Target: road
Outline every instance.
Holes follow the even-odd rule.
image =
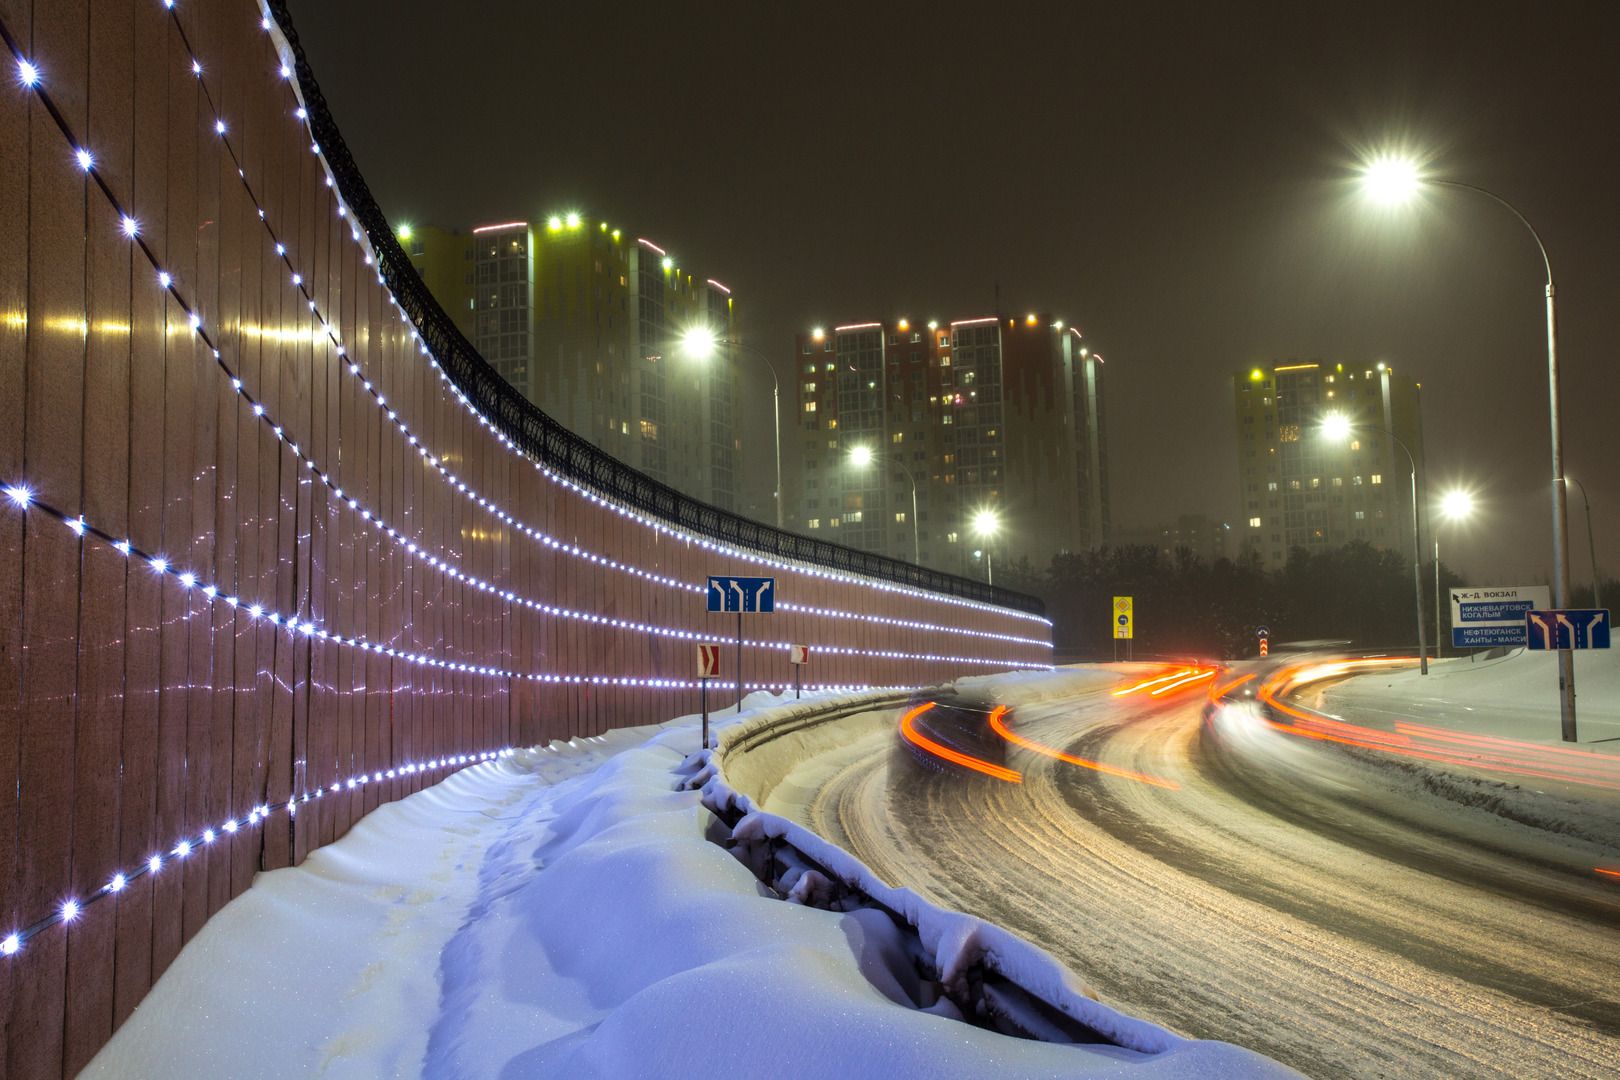
[[[1005,763],[1023,771],[1023,783],[924,770],[890,737],[871,737],[822,764],[814,793],[791,812],[856,855],[891,885],[909,885],[934,902],[999,922],[1043,946],[1084,976],[1107,1002],[1194,1037],[1223,1039],[1257,1050],[1316,1078],[1620,1077],[1620,884],[1594,875],[1580,853],[1545,850],[1529,831],[1485,815],[1426,805],[1336,766],[1337,747],[1279,735],[1277,754],[1258,759],[1202,722],[1202,685],[1159,699],[1097,691],[1017,709],[1007,726],[1032,742],[1162,781],[1148,784],[1014,748]]]

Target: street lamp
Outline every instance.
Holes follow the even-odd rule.
[[[1395,155],[1384,155],[1370,160],[1363,171],[1363,183],[1369,194],[1387,203],[1405,202],[1424,185],[1452,188],[1484,196],[1508,210],[1531,234],[1542,258],[1547,277],[1545,285],[1550,429],[1552,460],[1553,547],[1554,566],[1553,597],[1555,607],[1565,608],[1569,601],[1567,510],[1564,478],[1557,345],[1556,290],[1547,252],[1538,233],[1518,209],[1494,193],[1473,185],[1423,176],[1415,162]],[[1573,657],[1571,650],[1559,650],[1559,672],[1561,733],[1563,741],[1576,742],[1576,710]]]
[[[1602,608],[1599,590],[1598,575],[1595,556],[1595,546],[1589,500],[1583,484],[1577,479],[1565,476],[1565,482],[1574,482],[1581,492],[1583,499],[1589,542],[1589,551],[1592,568],[1593,594],[1593,608]]]
[[[776,477],[774,498],[776,514],[776,528],[781,529],[784,525],[782,498],[781,467],[780,396],[778,376],[767,355],[760,350],[738,340],[721,338],[707,327],[699,326],[688,330],[682,337],[682,348],[691,356],[708,359],[722,346],[739,348],[753,353],[761,359],[773,377],[773,416],[775,424]]]
[[[1380,432],[1388,437],[1405,452],[1409,460],[1411,480],[1414,578],[1420,673],[1426,676],[1428,669],[1425,641],[1425,622],[1422,616],[1421,550],[1418,527],[1418,513],[1415,459],[1407,446],[1393,433],[1381,427],[1352,421],[1349,417],[1341,414],[1330,414],[1323,418],[1321,433],[1324,438],[1339,440],[1346,438],[1352,430],[1361,429]]]
[[[1455,490],[1444,495],[1441,500],[1439,516],[1441,520],[1455,521],[1467,519],[1473,511],[1473,499],[1470,493],[1460,490]],[[1439,536],[1438,526],[1431,517],[1431,531],[1433,539],[1434,557],[1436,644],[1436,657],[1440,657],[1443,647],[1443,638],[1441,632],[1441,582]]]
[[[917,486],[915,478],[903,462],[897,460],[892,462],[902,468],[911,485],[912,504],[911,519],[913,527],[913,564],[920,564],[920,535],[918,529],[917,500]],[[863,444],[853,447],[849,454],[850,463],[857,468],[865,468],[876,459],[872,447]]]
[[[999,517],[994,510],[987,508],[977,512],[972,520],[972,528],[976,535],[984,538],[984,553],[987,571],[987,584],[993,586],[993,560],[989,542],[1000,529]]]

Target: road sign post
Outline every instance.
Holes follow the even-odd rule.
[[[1128,596],[1115,596],[1113,600],[1113,636],[1115,640],[1115,658],[1118,659],[1118,642],[1122,640],[1126,641],[1126,659],[1130,659],[1133,636],[1133,623],[1134,613],[1133,598]]]
[[[1256,628],[1257,637],[1259,640],[1259,655],[1263,658],[1268,656],[1269,628],[1263,625]]]
[[[789,648],[790,662],[794,670],[794,678],[795,700],[800,698],[801,677],[802,667],[808,663],[809,653],[808,646],[796,644],[791,644]]]
[[[774,609],[774,577],[739,577],[709,576],[708,581],[708,612],[736,612],[738,616],[737,633],[737,666],[736,687],[738,696],[737,711],[742,712],[743,685],[742,680],[742,657],[743,639],[742,616],[743,612],[773,613]]]
[[[719,677],[719,646],[715,644],[698,644],[697,648],[698,674],[701,690],[702,730],[702,749],[709,749],[709,713],[707,695],[708,680]]]

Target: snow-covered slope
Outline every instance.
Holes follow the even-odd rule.
[[[676,790],[698,741],[694,723],[519,753],[466,770],[436,787],[374,812],[345,838],[295,868],[267,874],[205,927],[84,1074],[88,1077],[269,1077],[292,1076],[481,1078],[568,1077],[1069,1077],[1212,1077],[1293,1075],[1259,1056],[1225,1044],[1192,1042],[1164,1033],[1162,1053],[1017,1040],[949,1018],[926,994],[892,921],[876,911],[829,912],[785,902],[763,888],[737,859],[705,835],[716,824],[696,792]]]

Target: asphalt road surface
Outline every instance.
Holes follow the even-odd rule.
[[[1257,1050],[1316,1078],[1620,1078],[1620,882],[1595,875],[1584,855],[1543,844],[1532,830],[1368,782],[1365,770],[1343,769],[1341,749],[1284,735],[1242,746],[1202,722],[1203,686],[1158,699],[1097,691],[1017,709],[1007,726],[1022,738],[1177,786],[1146,783],[1012,748],[1005,763],[1023,772],[1023,783],[921,769],[895,738],[871,737],[826,760],[814,796],[793,811],[807,825],[850,850],[890,884],[910,886],[935,902],[1001,923],[1051,951],[1088,980],[1106,1002],[1194,1037],[1223,1039]],[[1615,794],[1598,791],[1599,817],[1615,808]]]

